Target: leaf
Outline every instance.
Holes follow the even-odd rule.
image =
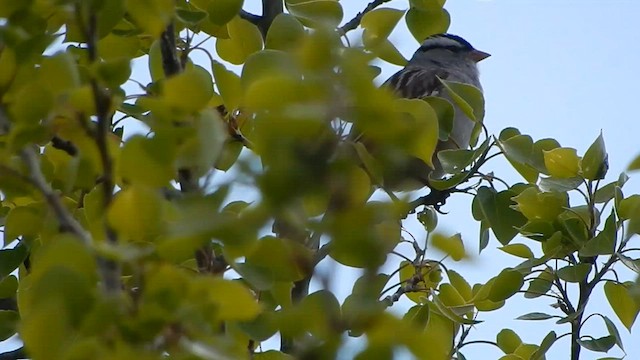
[[[110,226],[124,238],[133,241],[140,241],[153,239],[159,234],[162,226],[162,200],[157,192],[145,187],[134,185],[127,188],[117,193],[108,210],[107,217]]]
[[[510,269],[504,269],[499,275],[495,277],[488,295],[488,299],[495,302],[508,299],[509,298],[519,291],[523,284],[524,278],[520,272]]]
[[[377,8],[365,14],[361,20],[361,25],[364,30],[362,34],[363,45],[367,48],[373,48],[386,40],[404,14],[404,11],[390,8]]]
[[[425,261],[419,265],[415,265],[406,261],[402,261],[399,266],[398,276],[401,284],[415,284],[415,287],[420,290],[413,292],[404,293],[407,297],[414,302],[420,304],[424,303],[429,291],[436,288],[442,279],[442,270],[438,263],[433,261]],[[415,283],[414,276],[418,276],[421,281]]]
[[[223,25],[227,23],[232,20],[235,16],[239,14],[243,4],[243,0],[212,0],[206,10],[209,16],[209,20],[213,23],[217,25]]]
[[[28,249],[24,242],[20,242],[17,246],[11,249],[4,249],[0,250],[0,279],[3,279],[20,266],[27,257],[29,253]]]
[[[583,182],[582,178],[578,177],[564,178],[545,177],[540,179],[539,187],[542,191],[549,192],[567,192],[575,189],[579,187]]]
[[[631,295],[628,287],[623,284],[619,284],[612,281],[606,281],[604,287],[604,291],[607,299],[612,309],[626,328],[630,331],[633,324],[640,310],[640,305]]]
[[[236,17],[227,24],[229,35],[229,39],[218,38],[216,42],[216,49],[219,56],[223,59],[235,65],[239,65],[245,62],[250,55],[262,49],[262,36],[258,28],[253,24],[246,20]]]
[[[520,320],[547,320],[549,319],[559,317],[540,312],[532,312],[520,316],[515,319]]]
[[[612,254],[615,252],[617,233],[617,229],[615,212],[613,209],[606,221],[604,228],[593,238],[587,241],[581,249],[579,249],[579,255],[584,256],[594,256]]]
[[[148,138],[141,136],[134,136],[128,139],[121,149],[120,160],[118,164],[118,175],[132,183],[136,183],[154,187],[159,187],[167,185],[175,176],[177,172],[173,164],[175,157],[175,146],[171,140],[157,135],[152,138]]]
[[[206,12],[198,10],[177,8],[176,11],[176,15],[180,21],[184,22],[184,23],[192,26],[197,24],[203,20],[206,19],[208,14]]]
[[[517,208],[528,220],[535,220],[554,221],[564,210],[569,204],[567,193],[553,192],[540,192],[536,187],[529,187],[513,198],[513,199],[517,204]]]
[[[455,261],[459,261],[466,257],[464,246],[460,233],[458,233],[448,237],[439,233],[434,233],[431,237],[430,241],[433,246],[451,257]]]
[[[438,142],[438,122],[436,114],[430,106],[422,100],[416,99],[396,99],[394,105],[396,111],[407,114],[411,117],[412,125],[412,136],[411,141],[408,146],[408,150],[409,154],[414,156],[423,161],[432,168],[434,167],[432,159]]]
[[[497,248],[509,254],[522,258],[529,259],[534,257],[533,253],[527,245],[523,244],[509,244],[502,247]]]
[[[457,291],[465,300],[471,300],[473,296],[471,287],[467,281],[458,273],[452,270],[447,270],[447,276],[451,284]]]
[[[239,108],[242,102],[242,89],[240,77],[231,71],[227,70],[221,63],[214,61],[212,64],[212,70],[217,88],[223,100],[228,112],[229,111]]]
[[[551,176],[559,178],[569,178],[576,177],[579,173],[579,169],[580,159],[577,155],[577,151],[572,148],[557,148],[549,151],[543,151],[545,166]]]
[[[523,226],[526,222],[526,218],[519,212],[512,208],[514,203],[512,198],[518,194],[511,189],[498,192],[494,189],[489,187],[484,186],[479,188],[473,202],[473,207],[479,210],[478,214],[474,213],[475,220],[481,220],[477,216],[481,215],[488,223],[500,243],[504,245],[508,244],[518,233],[517,228]]]
[[[282,13],[277,15],[269,28],[266,38],[265,48],[284,51],[290,51],[296,49],[303,39],[305,32],[303,25],[293,16],[289,14]]]
[[[16,296],[16,292],[18,287],[18,282],[17,277],[13,275],[9,275],[0,280],[0,299],[12,298]]]
[[[439,311],[447,318],[455,323],[459,324],[472,325],[478,324],[484,322],[460,316],[449,307],[444,304],[440,299],[439,295],[433,295],[433,302],[436,306]],[[466,308],[464,312],[467,312]]]
[[[619,333],[615,324],[607,317],[603,315],[601,316],[604,321],[610,336],[614,337],[616,345],[618,345],[618,347],[624,351],[624,349],[621,337]]]
[[[542,342],[538,350],[535,351],[530,358],[530,360],[535,360],[544,359],[544,356],[546,353],[551,347],[555,342],[557,339],[556,333],[554,331],[550,331],[545,337]]]
[[[607,153],[606,152],[604,140],[601,133],[591,146],[589,147],[580,163],[583,177],[589,180],[597,180],[604,179],[608,169]]]
[[[261,311],[260,305],[247,288],[237,281],[231,281],[219,278],[206,278],[206,286],[210,295],[210,300],[216,307],[218,314],[222,320],[231,320],[246,321],[255,318]]]
[[[585,279],[591,270],[591,263],[580,263],[575,265],[569,265],[561,268],[556,271],[556,273],[559,278],[568,282],[576,283],[581,281]]]
[[[175,108],[188,113],[192,113],[203,109],[207,104],[213,95],[213,84],[210,73],[202,67],[196,65],[176,75],[166,79],[162,84],[162,94],[167,104]]]
[[[437,213],[432,206],[425,206],[421,212],[417,214],[417,218],[424,227],[427,232],[433,232],[437,226],[438,220]]]
[[[127,0],[125,1],[127,12],[140,28],[155,38],[159,36],[164,30],[171,19],[175,8],[173,0]]]
[[[467,117],[472,120],[480,123],[483,121],[485,112],[484,105],[484,98],[482,92],[474,86],[463,83],[439,79],[447,91],[447,92],[453,101]]]
[[[621,254],[617,254],[617,256],[622,262],[622,263],[630,269],[638,274],[640,274],[640,259],[634,259]]]
[[[286,0],[285,2],[288,12],[296,17],[306,26],[313,28],[318,28],[322,27],[335,28],[341,21],[343,17],[343,8],[337,0]]]
[[[0,310],[0,341],[4,341],[12,336],[17,332],[17,328],[20,318],[19,314],[15,311],[5,310]]]
[[[529,286],[524,295],[526,299],[527,298],[535,298],[547,293],[551,289],[553,282],[554,274],[550,268],[544,268],[546,269],[542,272],[534,279],[529,282]]]
[[[177,155],[176,166],[180,169],[186,168],[191,170],[192,176],[199,177],[205,175],[211,170],[218,159],[227,136],[227,133],[219,114],[216,110],[208,108],[201,111],[199,115],[193,118],[193,126],[191,135],[184,143],[180,144]]]
[[[411,7],[407,13],[405,19],[407,27],[418,43],[424,41],[427,37],[432,35],[446,32],[450,24],[450,16],[446,9],[439,7],[426,8],[422,7]]]
[[[511,354],[515,352],[518,347],[522,344],[522,340],[520,338],[513,330],[509,329],[503,329],[496,335],[496,342],[498,347],[506,354]]]
[[[583,340],[582,338],[576,341],[583,347],[589,350],[597,352],[607,352],[615,345],[616,341],[615,337],[611,336],[600,337],[602,338]]]

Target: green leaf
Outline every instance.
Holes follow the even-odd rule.
[[[450,16],[446,9],[439,7],[428,8],[420,7],[411,7],[408,11],[405,18],[406,24],[413,37],[419,42],[424,41],[427,37],[432,35],[446,32],[450,24]]]
[[[430,313],[428,305],[416,305],[412,307],[404,314],[403,319],[412,323],[416,325],[420,328],[425,328],[428,324],[429,317]]]
[[[162,94],[167,104],[175,108],[188,113],[199,111],[205,107],[213,95],[213,83],[210,75],[208,71],[197,65],[165,80],[162,84]]]
[[[295,357],[294,357],[290,355],[279,351],[273,350],[267,350],[269,351],[258,352],[253,355],[253,359],[256,360],[295,360]]]
[[[580,263],[575,265],[569,265],[558,269],[556,273],[559,278],[568,282],[576,283],[581,281],[585,279],[591,270],[591,263]]]
[[[4,341],[14,335],[17,331],[17,326],[19,322],[20,316],[16,311],[4,310],[0,310],[0,341]]]
[[[624,351],[624,349],[621,337],[619,333],[615,324],[607,317],[603,315],[601,316],[604,321],[610,336],[614,337],[616,345],[618,345],[618,347]]]
[[[421,212],[417,214],[417,218],[424,227],[427,232],[433,232],[437,226],[438,220],[437,213],[432,206],[426,206]]]
[[[496,335],[496,342],[499,348],[506,354],[511,354],[515,352],[517,348],[522,345],[522,341],[518,335],[514,331],[510,329],[503,329]]]
[[[558,178],[569,178],[576,177],[579,173],[580,163],[580,159],[577,155],[576,149],[570,148],[557,148],[549,151],[543,151],[545,166],[551,176]]]
[[[369,49],[377,56],[381,59],[392,64],[400,66],[405,66],[408,60],[401,54],[397,48],[390,40],[384,39],[379,43]]]
[[[622,262],[622,263],[630,269],[638,274],[640,274],[640,259],[633,259],[624,255],[620,254],[617,254],[617,256]]]
[[[242,102],[242,89],[240,77],[231,71],[227,70],[221,63],[214,61],[212,64],[212,70],[217,88],[223,100],[228,112],[239,108]]]
[[[395,110],[401,113],[405,113],[411,117],[413,130],[408,149],[409,154],[414,156],[423,161],[431,167],[434,167],[432,160],[438,141],[438,123],[437,116],[431,107],[423,101],[418,99],[396,99],[394,102]]]
[[[217,39],[216,44],[216,49],[219,56],[223,59],[235,65],[239,65],[245,62],[250,55],[262,49],[262,36],[258,28],[253,24],[246,20],[236,17],[227,24],[229,35],[229,39]]]
[[[361,20],[361,25],[364,30],[362,34],[362,38],[364,46],[369,49],[374,48],[386,40],[404,14],[404,11],[390,8],[378,8],[366,13]]]
[[[519,291],[523,284],[524,278],[520,272],[510,269],[504,269],[499,275],[495,277],[488,295],[488,299],[494,302],[505,300],[509,298]]]
[[[604,140],[601,133],[591,146],[587,150],[580,164],[582,172],[582,176],[586,179],[591,180],[597,180],[604,179],[608,169],[607,153],[606,152]]]
[[[640,310],[640,304],[631,295],[628,286],[611,281],[607,281],[604,286],[604,292],[609,303],[615,313],[626,328],[630,331],[633,324]]]
[[[536,187],[529,187],[513,198],[513,199],[517,204],[517,208],[528,220],[535,220],[554,221],[564,210],[569,204],[567,193],[553,192],[540,192]]]
[[[94,70],[99,80],[111,88],[117,88],[128,80],[130,79],[131,73],[130,58],[115,58],[96,63],[94,65]]]
[[[539,188],[543,191],[548,192],[567,192],[575,189],[579,187],[583,182],[582,178],[578,177],[568,178],[541,177],[539,184]]]
[[[212,169],[222,150],[227,134],[219,114],[216,110],[208,108],[200,112],[199,116],[193,118],[193,133],[178,149],[176,164],[179,169],[186,168],[192,170],[192,176],[199,177],[205,175]]]
[[[400,283],[405,284],[411,283],[414,276],[418,276],[421,280],[415,286],[419,291],[406,292],[406,297],[416,303],[421,304],[425,303],[427,293],[424,291],[437,288],[442,279],[442,270],[438,263],[433,261],[425,261],[419,265],[415,265],[406,261],[402,261],[399,266],[399,270],[398,272]]]
[[[617,233],[617,229],[615,211],[612,210],[611,214],[606,220],[604,228],[593,238],[587,241],[579,251],[580,256],[594,256],[612,254],[615,252]]]
[[[78,68],[75,60],[71,54],[67,52],[58,52],[52,56],[43,58],[41,65],[39,75],[51,93],[56,94],[56,95],[79,86],[80,84],[80,76],[78,72]]]
[[[318,28],[323,27],[334,28],[342,21],[343,15],[343,10],[341,4],[336,0],[286,0],[285,4],[289,13],[297,18],[306,26],[313,28]]]
[[[519,320],[547,320],[549,319],[559,317],[540,312],[532,312],[517,317],[516,319]]]
[[[499,192],[492,188],[484,186],[479,188],[473,202],[473,207],[479,209],[479,213],[488,223],[500,243],[507,245],[518,233],[517,228],[523,226],[526,222],[526,218],[519,212],[513,209],[513,202],[512,198],[517,195],[513,188]],[[480,220],[476,214],[476,220]]]
[[[246,264],[260,269],[275,281],[295,281],[300,280],[305,277],[308,270],[312,265],[312,255],[309,249],[298,243],[285,239],[268,236],[259,240],[251,253],[246,256]]]
[[[465,168],[469,166],[483,154],[489,146],[491,139],[487,139],[477,148],[473,150],[461,149],[443,150],[438,152],[437,156],[444,171],[450,174],[462,172]]]
[[[440,313],[453,322],[459,324],[473,325],[478,324],[484,322],[460,316],[449,307],[444,304],[441,300],[439,295],[434,295],[432,299],[433,299],[433,304],[435,304]],[[467,312],[466,308],[464,312]]]
[[[16,207],[10,210],[6,217],[4,232],[4,244],[7,245],[20,236],[37,236],[43,224],[45,214],[44,209],[40,206],[34,204],[32,205]]]
[[[452,270],[447,270],[447,276],[451,284],[457,291],[465,300],[471,300],[473,296],[471,287],[467,281],[458,273]]]
[[[136,241],[150,240],[155,238],[160,232],[163,225],[162,220],[162,200],[158,193],[146,187],[138,185],[133,185],[117,193],[108,210],[107,214],[107,218],[110,225],[119,235],[126,239]]]
[[[453,105],[450,102],[443,98],[434,96],[428,96],[422,99],[427,102],[433,108],[437,115],[439,123],[439,135],[438,137],[440,141],[446,141],[449,139],[450,135],[453,130],[453,124],[455,112]]]
[[[213,23],[217,25],[223,25],[227,23],[232,20],[235,16],[239,14],[243,4],[243,0],[212,0],[206,10],[207,10],[209,16],[209,20]]]
[[[233,320],[246,321],[255,318],[261,311],[260,306],[249,290],[238,281],[231,281],[219,278],[206,278],[206,286],[210,295],[210,300],[215,306],[221,320]]]
[[[509,254],[522,258],[529,259],[534,257],[533,253],[527,245],[523,244],[509,244],[502,247],[497,248]]]
[[[451,257],[455,261],[459,261],[463,259],[466,255],[463,243],[460,232],[452,236],[446,236],[440,233],[436,233],[431,236],[430,242],[433,246]]]
[[[611,336],[600,337],[602,338],[592,339],[588,339],[586,340],[580,339],[576,341],[583,347],[589,350],[597,352],[607,352],[615,345],[616,341],[615,337]]]
[[[539,274],[536,278],[530,281],[529,286],[525,294],[524,293],[525,298],[535,298],[547,293],[551,288],[553,283],[554,275],[550,268],[545,268],[545,270]]]
[[[440,79],[440,81],[453,101],[469,119],[480,123],[483,121],[485,112],[484,105],[484,98],[482,92],[477,88],[468,84]]]
[[[544,359],[544,356],[546,353],[551,347],[554,344],[557,339],[556,333],[554,331],[550,331],[545,337],[542,342],[538,349],[534,352],[530,358],[530,360],[535,360]]]
[[[195,9],[188,9],[176,8],[176,15],[180,21],[184,22],[184,23],[192,26],[197,24],[203,20],[207,18],[207,12],[202,11]],[[242,2],[242,0],[239,1]]]
[[[247,89],[258,80],[267,78],[278,77],[284,77],[299,82],[302,76],[295,63],[291,55],[283,51],[275,50],[264,50],[253,54],[247,59],[241,74],[241,83],[243,88]]]
[[[501,133],[499,137],[498,145],[502,150],[509,162],[514,168],[521,175],[530,183],[536,183],[539,174],[539,171],[530,165],[533,157],[533,141],[531,137],[527,135],[521,135],[517,129],[511,128],[506,128]]]
[[[12,298],[16,296],[16,292],[18,287],[18,282],[17,277],[13,275],[10,275],[1,280],[0,281],[0,299]]]
[[[0,250],[0,279],[3,279],[20,266],[26,258],[29,253],[27,246],[22,242],[15,247],[11,249],[4,249]]]
[[[120,160],[118,163],[118,174],[124,179],[132,183],[136,183],[154,187],[159,187],[167,185],[176,176],[177,170],[173,164],[175,157],[175,146],[172,140],[156,136],[152,138],[148,138],[141,136],[133,136],[127,140],[121,149]]]
[[[164,30],[171,19],[175,10],[175,5],[173,0],[127,0],[125,1],[127,12],[139,27],[153,37],[158,37]]]
[[[303,26],[293,15],[283,13],[277,15],[269,28],[266,38],[265,48],[284,51],[290,51],[296,49],[305,35],[305,31]]]

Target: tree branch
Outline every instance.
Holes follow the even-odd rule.
[[[382,4],[391,1],[389,0],[374,0],[367,5],[364,10],[360,12],[353,18],[337,30],[341,36],[352,30],[353,30],[359,26],[364,15]]]
[[[41,171],[35,151],[31,148],[25,148],[20,154],[23,161],[27,167],[29,172],[29,177],[30,183],[34,185],[44,197],[47,203],[54,213],[60,225],[62,231],[69,232],[77,236],[83,243],[88,244],[91,242],[90,236],[72,216],[64,206],[58,195],[49,185]]]

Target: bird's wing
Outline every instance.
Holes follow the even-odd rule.
[[[450,74],[446,71],[440,68],[408,67],[399,71],[390,77],[383,85],[388,87],[394,91],[397,96],[405,98],[423,98],[429,96],[438,96],[442,88],[442,84],[438,78],[443,79],[447,79]]]

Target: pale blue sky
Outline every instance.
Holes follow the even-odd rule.
[[[482,81],[485,92],[487,112],[485,120],[490,132],[496,134],[505,127],[516,127],[536,139],[550,137],[557,139],[563,146],[575,147],[581,155],[602,130],[609,154],[610,169],[608,180],[613,180],[640,151],[640,116],[634,111],[638,98],[638,66],[640,59],[639,30],[640,2],[633,0],[570,1],[480,0],[449,0],[445,6],[451,14],[452,22],[450,32],[463,36],[479,49],[490,52],[493,56],[481,63]],[[485,321],[472,332],[470,339],[495,340],[495,335],[501,328],[514,328],[527,343],[539,343],[547,332],[552,329],[562,335],[569,327],[556,325],[552,321],[530,322],[511,320],[522,314],[533,311],[553,312],[550,299],[524,300],[518,294],[497,312],[481,314],[480,319]],[[450,214],[440,218],[440,228],[452,233],[461,232],[469,253],[477,253],[477,236],[479,225],[470,216],[471,197],[458,195],[450,199],[445,210]],[[471,282],[484,282],[505,267],[515,265],[519,262],[495,249],[499,244],[493,239],[481,257],[467,262],[451,264],[453,268],[460,272]],[[603,297],[599,297],[587,312],[601,311],[616,322],[623,337],[629,359],[640,359],[640,345],[617,320]],[[407,58],[418,45],[402,24],[390,37]],[[498,359],[503,353],[488,345],[473,345],[463,351],[469,360]],[[340,300],[349,293],[357,272],[340,269],[339,283],[332,284]],[[521,179],[499,159],[488,166],[497,175],[512,183]],[[347,20],[367,5],[370,0],[341,0]],[[568,359],[568,337],[556,343],[546,359]],[[587,328],[596,337],[606,335],[604,324],[594,317]],[[631,179],[625,187],[625,194],[640,193],[640,181],[631,174]],[[380,83],[399,68],[391,65],[382,64]],[[422,236],[421,227],[415,220],[405,224],[416,237]],[[606,355],[583,350],[582,360],[597,359]],[[134,78],[143,80],[148,77],[145,66],[138,66]],[[406,0],[393,0],[384,7],[407,8]],[[245,8],[257,11],[259,0],[246,0]],[[395,307],[399,313],[412,304],[404,301]],[[622,352],[613,349],[608,355],[621,356]],[[629,272],[622,271],[623,276],[633,278]],[[531,241],[516,240],[536,247]],[[355,30],[350,37],[356,39],[358,34]],[[1,349],[9,344],[0,344]]]

